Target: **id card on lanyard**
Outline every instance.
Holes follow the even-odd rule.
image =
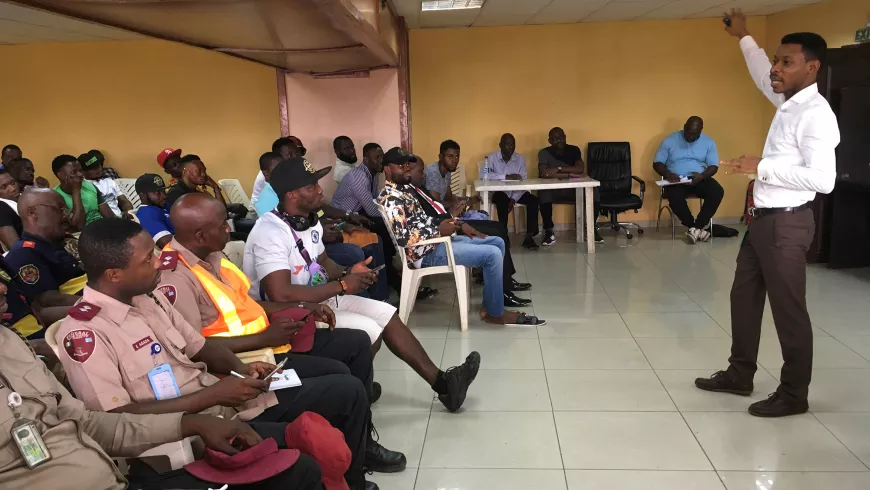
[[[326,269],[317,262],[312,260],[301,239],[290,224],[276,209],[271,212],[281,219],[290,230],[293,236],[296,246],[306,263],[306,268],[309,273],[309,277],[308,286],[316,286],[327,283],[329,279]]]

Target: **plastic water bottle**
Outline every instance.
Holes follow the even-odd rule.
[[[482,180],[486,181],[490,180],[489,179],[488,156],[486,156],[485,155],[484,166],[482,170],[483,175],[482,176]]]

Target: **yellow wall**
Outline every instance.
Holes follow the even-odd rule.
[[[280,134],[275,70],[255,63],[170,42],[149,40],[91,43],[60,43],[0,47],[0,58],[5,68],[0,80],[0,144],[14,143],[22,147],[25,156],[33,160],[39,174],[55,181],[50,168],[51,158],[62,153],[78,154],[93,148],[103,151],[109,163],[125,177],[134,178],[146,172],[162,173],[154,158],[163,147],[180,147],[186,152],[200,154],[214,179],[234,177],[240,179],[249,193],[258,169],[257,159]]]
[[[654,220],[659,197],[651,160],[663,137],[680,128],[691,114],[705,119],[705,132],[715,139],[722,159],[761,152],[770,120],[764,100],[749,78],[736,39],[725,34],[719,19],[686,20],[460,29],[412,30],[410,42],[412,119],[415,151],[427,162],[436,160],[440,141],[449,138],[459,141],[469,180],[485,153],[496,151],[500,134],[511,131],[517,138],[518,151],[526,157],[530,171],[536,169],[536,152],[547,145],[547,131],[557,125],[567,132],[568,141],[586,150],[587,141],[629,141],[632,146],[634,173],[647,181],[647,198],[639,215],[625,215],[636,220]],[[735,217],[742,214],[747,178],[721,173],[717,177],[727,192],[717,217]],[[765,38],[764,18],[751,20],[750,27],[762,43]],[[573,209],[560,205],[559,222],[572,223]]]
[[[770,50],[775,50],[782,36],[790,32],[809,31],[816,32],[824,37],[829,47],[834,48],[854,43],[855,31],[870,21],[870,0],[830,0],[825,2],[771,15],[767,17],[768,27],[768,40],[767,45]]]

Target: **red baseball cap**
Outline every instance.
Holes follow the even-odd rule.
[[[291,448],[295,448],[315,459],[321,469],[322,480],[326,490],[350,490],[344,476],[350,466],[351,452],[346,443],[342,432],[331,426],[329,422],[319,414],[306,411],[286,426],[285,433],[286,445]]]
[[[309,316],[303,326],[294,336],[291,341],[291,348],[292,352],[299,353],[309,352],[313,348],[315,329],[315,321],[313,316]],[[289,318],[297,321],[309,314],[310,310],[298,307],[291,307],[272,314],[272,319],[285,318]]]
[[[275,438],[268,438],[258,444],[231,456],[211,449],[207,449],[202,459],[184,466],[187,472],[202,480],[213,483],[236,485],[256,483],[272,477],[286,470],[294,465],[299,457],[300,453],[299,449],[285,449],[279,450]]]
[[[160,152],[157,156],[157,161],[159,165],[163,168],[166,160],[171,156],[180,157],[182,150],[178,149],[166,148]]]

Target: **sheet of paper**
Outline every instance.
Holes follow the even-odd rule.
[[[298,376],[294,369],[285,369],[283,372],[275,374],[269,388],[272,391],[287,388],[301,386],[302,382]]]
[[[680,181],[676,182],[671,182],[666,180],[662,180],[656,181],[656,184],[661,187],[667,186],[676,185],[688,184],[692,182],[692,180],[686,177],[682,177]]]

